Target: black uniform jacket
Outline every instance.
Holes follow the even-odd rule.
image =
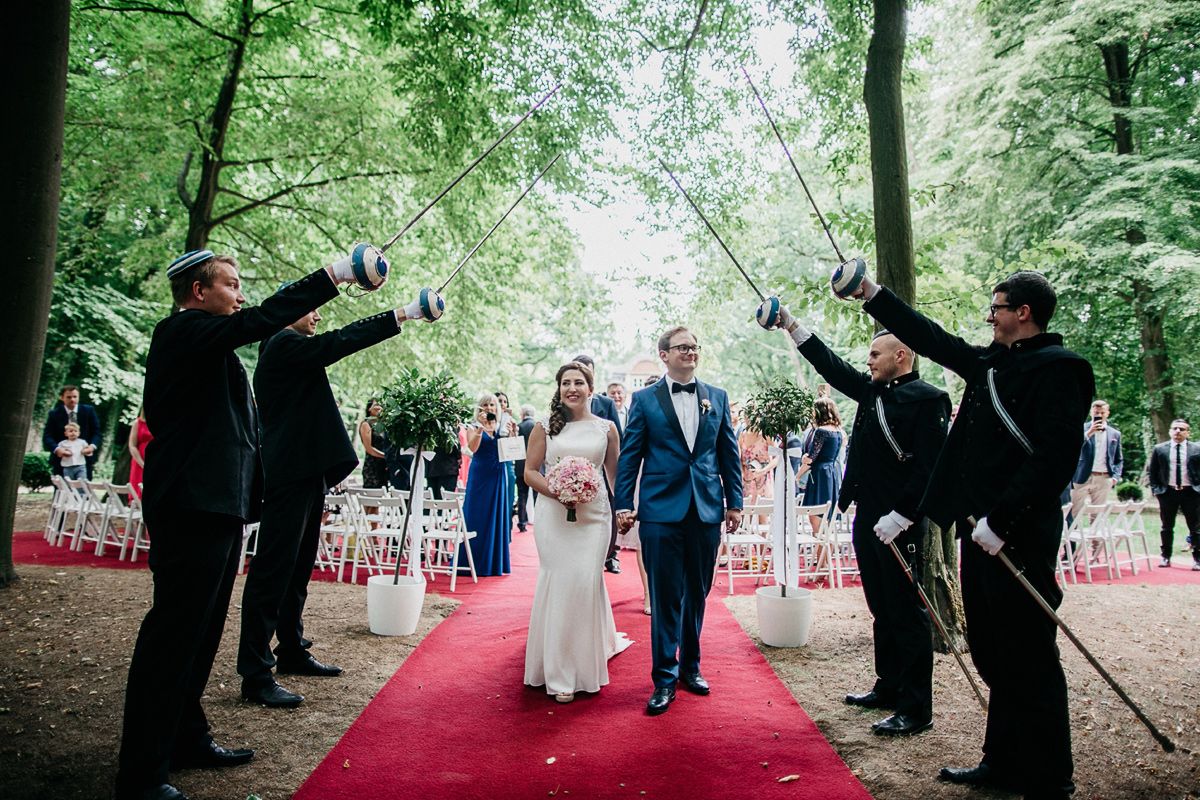
[[[971,345],[904,304],[889,290],[883,287],[864,308],[908,346],[962,376],[967,384],[959,411],[933,473],[921,508],[942,527],[969,516],[988,519],[989,525],[1002,539],[1016,543],[1024,536],[1049,535],[1062,529],[1060,494],[1072,477],[1082,443],[1082,426],[1095,391],[1092,367],[1084,358],[1063,348],[1059,334],[1044,333],[1004,346],[994,342],[986,347]],[[1002,406],[1033,446],[1029,454],[999,417],[989,396],[988,372],[994,369],[993,378]]]
[[[262,342],[254,377],[254,389],[262,425],[262,454],[266,481],[272,486],[321,475],[329,487],[339,483],[357,467],[358,461],[326,375],[326,367],[351,354],[396,335],[399,329],[394,312],[389,311],[358,321],[340,329],[308,337],[288,327]]]
[[[843,511],[853,502],[894,511],[915,522],[921,520],[920,503],[938,455],[945,441],[951,405],[947,393],[921,380],[915,371],[883,384],[872,381],[870,374],[858,370],[832,352],[817,336],[812,335],[798,350],[833,387],[858,403],[846,468],[838,504]],[[886,437],[878,411],[877,400],[882,404],[888,429],[904,457],[899,456]]]
[[[149,513],[157,511],[176,513],[199,511],[223,514],[249,521],[257,520],[261,503],[261,464],[259,456],[259,424],[249,381],[235,349],[267,337],[337,295],[337,288],[322,268],[267,298],[259,307],[248,307],[226,317],[198,310],[179,310],[157,324],[147,357],[144,399],[146,423],[155,434],[146,451],[143,500]]]

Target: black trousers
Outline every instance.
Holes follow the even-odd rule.
[[[877,693],[896,697],[896,712],[926,719],[932,712],[933,641],[930,618],[915,589],[889,547],[880,542],[873,529],[879,518],[891,510],[860,506],[855,519],[852,538],[867,604],[873,618],[874,661],[877,678],[873,688]],[[920,522],[897,539],[896,543],[915,573],[919,575],[926,525]]]
[[[519,526],[524,526],[528,524],[528,504],[530,488],[525,481],[524,476],[524,461],[515,462],[517,497],[517,517]]]
[[[273,681],[271,671],[277,661],[270,648],[272,637],[277,636],[280,643],[275,652],[280,658],[296,660],[304,655],[304,629],[302,617],[318,547],[325,489],[323,478],[318,476],[277,486],[268,484],[265,489],[263,510],[255,555],[251,560],[242,597],[241,632],[236,668],[246,684],[257,686]]]
[[[1170,558],[1173,551],[1174,525],[1178,512],[1182,511],[1187,527],[1194,560],[1200,561],[1200,494],[1190,488],[1186,487],[1182,489],[1167,488],[1163,494],[1157,496],[1159,506],[1161,526],[1161,554],[1163,558]]]
[[[133,652],[126,689],[123,729],[118,763],[117,786],[118,798],[166,782],[171,755],[207,746],[211,741],[208,723],[200,703],[223,632],[240,552],[243,520],[218,514],[146,507],[144,520],[152,538],[148,561],[153,577],[153,604],[142,623]]]
[[[961,575],[968,644],[974,664],[990,692],[982,762],[1016,779],[1027,793],[1060,792],[1071,788],[1073,771],[1067,689],[1056,642],[1057,626],[995,555],[991,557],[968,537],[962,539]],[[1055,563],[1061,535],[1061,518],[1056,514],[1020,531],[1020,544],[1005,545],[1004,550],[1052,608],[1060,606],[1063,595],[1055,579]],[[970,531],[969,522],[959,522],[958,530]]]
[[[434,499],[443,500],[443,492],[453,492],[457,485],[457,474],[435,476],[426,475],[426,484],[433,494]]]

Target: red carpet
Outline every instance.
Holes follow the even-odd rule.
[[[704,629],[704,673],[714,688],[711,697],[698,697],[682,692],[667,714],[652,719],[642,711],[650,692],[649,618],[641,614],[641,587],[632,558],[621,576],[608,576],[618,627],[637,642],[610,662],[611,683],[596,695],[580,695],[573,704],[559,705],[541,691],[522,686],[525,637],[537,566],[532,534],[515,534],[512,576],[486,579],[464,597],[463,605],[426,637],[295,795],[298,800],[372,800],[376,798],[487,798],[491,800],[548,797],[609,798],[870,798],[776,676],[713,591]],[[779,778],[797,774],[800,779],[780,784]]]

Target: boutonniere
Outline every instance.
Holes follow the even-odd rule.
[[[706,415],[710,412],[712,407],[711,402],[707,399],[702,399],[700,402],[701,415]]]

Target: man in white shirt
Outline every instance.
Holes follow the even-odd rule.
[[[1190,427],[1186,420],[1177,419],[1171,422],[1170,433],[1171,439],[1156,446],[1152,452],[1148,469],[1150,486],[1159,503],[1161,526],[1161,567],[1169,567],[1173,548],[1174,522],[1181,509],[1188,529],[1188,541],[1192,548],[1193,570],[1200,571],[1200,445],[1188,441]]]
[[[1071,488],[1072,516],[1077,517],[1083,510],[1085,503],[1097,505],[1107,503],[1112,488],[1120,481],[1123,470],[1123,460],[1120,431],[1107,423],[1111,408],[1106,401],[1097,398],[1091,406],[1091,421],[1085,426],[1084,439]]]
[[[606,391],[607,396],[612,400],[615,407],[620,424],[620,430],[623,431],[627,424],[628,409],[625,403],[626,387],[622,384],[618,382],[613,382],[608,385]]]

